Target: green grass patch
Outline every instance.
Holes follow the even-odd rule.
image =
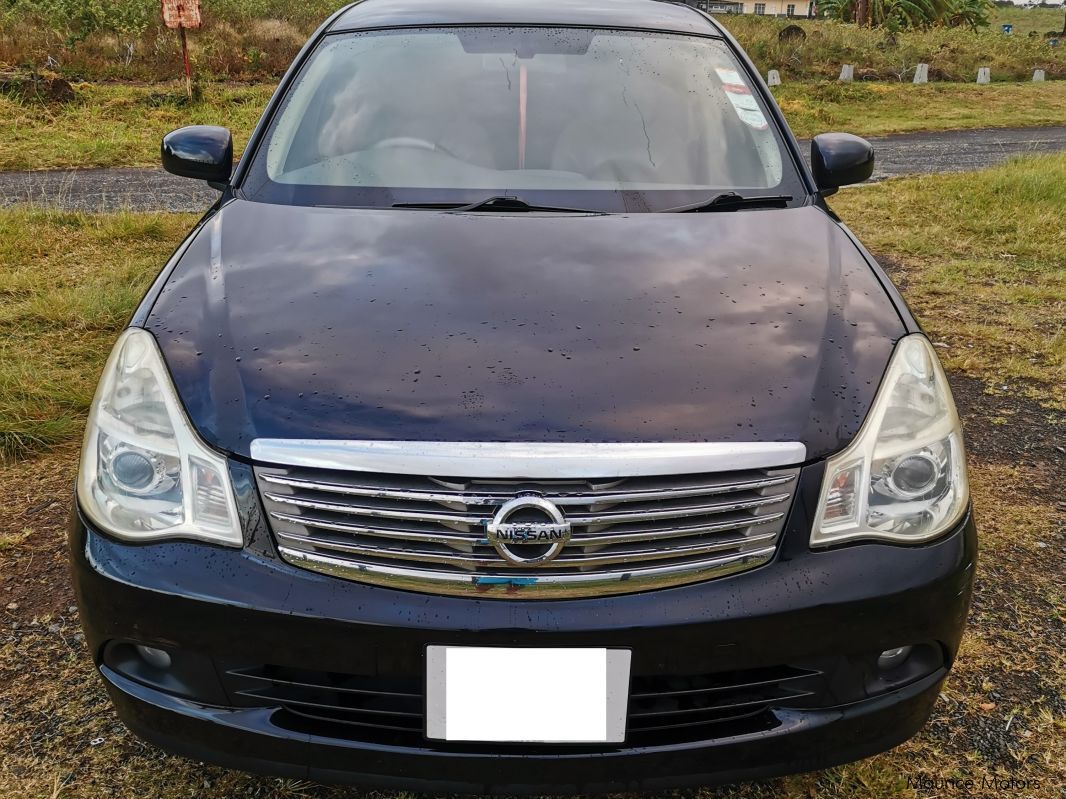
[[[19,209],[0,210],[0,459],[10,459],[78,437],[106,354],[150,282],[196,217],[189,215],[145,214],[86,215]]]
[[[77,100],[69,105],[47,104],[0,95],[0,170],[19,170],[98,167],[158,166],[160,138],[172,129],[189,124],[219,124],[232,129],[238,151],[245,145],[274,89],[274,84],[207,84],[202,100],[187,102],[178,84],[142,85],[104,83],[77,85]],[[867,136],[906,131],[959,129],[992,126],[1061,124],[1066,118],[1066,81],[991,85],[935,84],[923,86],[883,83],[787,83],[774,91],[796,135],[809,136],[830,130],[844,130]]]
[[[84,85],[76,86],[77,100],[68,104],[49,104],[0,95],[0,170],[20,170],[106,166],[158,166],[160,138],[170,130],[189,124],[220,124],[233,129],[238,149],[244,144],[263,111],[274,88],[273,84],[243,85],[207,85],[199,101],[188,101],[178,84],[143,86],[117,84]]]
[[[990,21],[994,30],[1000,30],[1000,26],[1006,22],[1013,26],[1012,36],[1028,36],[1031,32],[1041,36],[1048,32],[1066,30],[1066,10],[1049,8],[1009,8],[996,6],[990,15]]]
[[[1063,124],[1066,119],[1066,81],[1035,83],[1006,83],[983,86],[958,83],[937,83],[915,86],[908,83],[863,82],[843,83],[826,81],[814,83],[786,83],[772,90],[796,136],[805,137],[832,130],[840,130],[866,136],[903,132]]]
[[[1062,223],[1066,201],[1066,154],[1017,160],[982,172],[907,178],[841,192],[830,200],[833,207],[873,252],[891,257],[893,278],[903,285],[905,296],[931,337],[947,346],[938,350],[945,365],[997,385],[1009,380],[1022,380],[1031,396],[1063,408],[1066,354],[1066,226]]]

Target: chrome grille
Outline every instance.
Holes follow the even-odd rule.
[[[438,477],[260,465],[255,468],[258,484],[282,557],[291,564],[355,580],[422,592],[526,599],[628,593],[698,581],[757,567],[772,558],[791,502],[798,468],[753,469],[700,474],[534,480]],[[559,507],[572,527],[571,538],[554,560],[536,566],[507,563],[487,539],[486,527],[502,504],[524,494],[542,497]]]

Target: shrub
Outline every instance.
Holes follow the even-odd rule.
[[[1038,67],[1045,70],[1049,79],[1066,78],[1066,47],[1052,48],[1042,36],[1004,36],[997,30],[975,30],[940,26],[893,31],[886,28],[864,28],[829,20],[790,20],[752,16],[729,16],[717,18],[734,33],[762,71],[778,68],[786,79],[835,79],[842,63],[855,64],[857,79],[909,80],[917,63],[929,63],[932,80],[973,81],[978,67],[990,66],[994,80],[1024,80]],[[54,70],[70,78],[165,80],[181,75],[181,60],[176,36],[161,25],[158,0],[0,0],[0,64]],[[189,36],[194,66],[200,79],[266,79],[279,77],[312,30],[344,0],[203,0],[204,28]],[[778,35],[785,24],[799,24],[807,33],[806,41],[780,41]],[[986,0],[927,0],[940,3],[976,3],[982,7]]]

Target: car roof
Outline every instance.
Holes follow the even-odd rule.
[[[417,26],[450,25],[554,25],[608,28],[624,28],[720,36],[720,29],[708,17],[683,4],[658,0],[362,0],[340,13],[330,28],[331,32],[354,30]]]

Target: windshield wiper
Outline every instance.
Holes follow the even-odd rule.
[[[790,195],[743,196],[735,192],[730,191],[718,195],[708,200],[701,201],[691,204],[665,209],[660,213],[682,213],[728,211],[733,211],[743,208],[784,208],[794,198]]]
[[[531,204],[515,196],[493,196],[470,204],[452,203],[401,203],[393,204],[393,208],[436,209],[459,213],[483,211],[572,213],[577,214],[604,214],[605,212],[586,209]]]

